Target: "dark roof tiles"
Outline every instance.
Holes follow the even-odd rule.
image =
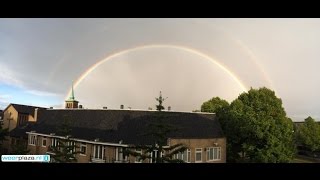
[[[168,136],[171,138],[199,139],[224,137],[222,130],[219,123],[214,114],[189,113],[177,112],[165,112],[147,111],[121,110],[99,110],[75,109],[69,110],[65,109],[45,110],[42,109],[38,111],[38,122],[27,130],[47,134],[56,133],[64,120],[70,120],[72,131],[71,135],[75,138],[89,140],[93,140],[97,138],[103,142],[117,143],[121,140],[126,144],[149,144],[153,142],[153,137],[144,136],[145,133],[150,131],[150,124],[158,123],[160,121],[177,129],[176,131],[172,131]]]
[[[34,112],[36,108],[42,109],[46,109],[47,108],[39,107],[32,106],[17,104],[11,104],[18,112],[19,113],[28,114],[34,116]]]

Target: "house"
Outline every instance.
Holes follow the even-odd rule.
[[[0,125],[4,124],[3,123],[3,110],[0,110]]]
[[[33,108],[34,112],[31,112],[33,119],[22,126],[18,126],[10,132],[11,139],[27,139],[27,147],[30,154],[53,154],[51,147],[57,146],[59,139],[67,138],[58,132],[64,122],[68,120],[71,131],[69,137],[77,147],[77,151],[81,152],[76,155],[77,161],[81,163],[121,163],[125,162],[136,163],[142,162],[133,156],[128,156],[123,153],[124,150],[135,145],[153,145],[157,143],[155,137],[146,134],[148,133],[152,124],[160,123],[164,125],[168,125],[177,129],[168,134],[166,143],[164,147],[165,149],[161,155],[168,152],[171,146],[182,143],[188,148],[185,152],[177,154],[174,158],[179,159],[191,163],[226,163],[226,138],[214,113],[184,112],[141,110],[124,110],[122,106],[116,110],[104,108],[100,109],[83,109],[74,98],[73,87],[71,95],[65,102],[65,109],[57,109]],[[152,159],[146,159],[145,163],[152,163]],[[154,152],[149,155],[155,157],[158,153]],[[136,149],[136,153],[143,153],[140,149]]]
[[[57,133],[59,128],[65,119],[69,120],[72,131],[70,135],[75,142],[81,152],[77,157],[78,162],[86,163],[91,162],[105,162],[109,163],[118,162],[138,162],[134,157],[126,157],[122,154],[122,150],[132,145],[150,145],[154,143],[154,138],[149,136],[143,136],[144,133],[148,132],[149,125],[159,121],[158,111],[125,110],[93,109],[79,109],[75,108],[71,109],[35,109],[36,123],[30,124],[24,129],[21,127],[14,130],[12,136],[21,136],[25,131],[28,136],[28,148],[31,154],[50,154],[50,146],[55,146],[58,138],[65,138]],[[222,163],[226,162],[226,140],[215,114],[211,113],[191,113],[166,111],[161,113],[161,122],[177,128],[179,130],[169,133],[167,141],[167,147],[180,143],[184,144],[189,148],[186,152],[181,154],[176,157],[188,162],[195,163],[208,163],[217,162]]]
[[[11,138],[11,131],[18,127],[23,127],[27,125],[29,123],[34,123],[36,118],[34,113],[36,108],[40,109],[44,109],[46,108],[18,104],[10,103],[3,111],[3,121],[2,128],[8,128],[9,132],[9,137],[6,137],[6,138],[3,143],[3,147],[6,153],[10,153],[11,151],[11,146],[15,146],[17,141],[19,144],[19,142],[23,143],[23,141],[27,141],[26,136],[17,137],[19,138],[16,142],[15,138]]]

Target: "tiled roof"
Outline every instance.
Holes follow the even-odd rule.
[[[72,137],[81,139],[90,140],[98,139],[103,142],[118,143],[121,139],[124,144],[148,144],[153,143],[153,137],[144,136],[142,135],[150,131],[150,123],[158,123],[160,119],[163,124],[167,124],[177,128],[177,131],[171,132],[168,137],[173,138],[200,139],[224,137],[221,127],[214,114],[189,113],[175,112],[160,112],[152,111],[117,110],[100,110],[74,109],[70,110],[66,109],[61,110],[39,110],[38,119],[36,124],[29,127],[28,131],[32,130],[42,134],[58,133],[56,132],[66,118],[71,122],[72,132]]]
[[[26,105],[16,104],[11,104],[18,112],[19,113],[28,114],[34,116],[35,107],[36,108],[43,109],[47,109],[43,107],[38,107]]]

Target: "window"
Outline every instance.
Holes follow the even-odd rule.
[[[196,148],[195,151],[196,151],[195,154],[195,162],[202,162],[202,148]]]
[[[28,120],[28,115],[23,114],[19,114],[18,117],[18,124],[16,125],[20,126],[26,124],[26,123]]]
[[[150,153],[147,154],[150,155],[149,163],[156,163],[157,156],[158,152],[158,150],[154,150]],[[161,153],[160,154],[161,156]]]
[[[75,142],[73,141],[68,141],[67,143],[66,141],[66,146],[69,146],[71,148],[70,146],[73,146],[73,149],[70,149],[70,153],[72,153],[76,151],[76,149]]]
[[[104,149],[102,145],[94,145],[94,158],[97,159],[103,159],[104,152],[103,151]]]
[[[127,161],[128,158],[129,157],[124,154],[126,153],[123,153],[125,149],[121,147],[117,147],[116,150],[116,157],[115,161],[122,161],[120,162],[125,161]]]
[[[52,138],[51,142],[51,146],[54,147],[56,147],[58,144],[58,142],[56,138]]]
[[[47,141],[47,139],[46,138],[42,138],[42,147],[46,147]]]
[[[141,157],[136,157],[135,159],[135,163],[140,163],[143,161],[139,158]],[[136,153],[140,153],[138,154],[142,155],[142,150],[141,149],[137,149],[136,152]]]
[[[80,155],[86,155],[86,149],[87,147],[85,143],[81,143],[80,146]]]
[[[182,153],[181,152],[177,154],[174,155],[174,159],[179,159],[184,161],[185,162],[190,162],[190,159],[191,153],[190,149],[188,149]]]
[[[36,143],[36,135],[29,135],[29,145],[34,145],[35,147]]]
[[[208,148],[207,149],[207,161],[209,161],[220,160],[221,158],[221,147],[210,147]]]

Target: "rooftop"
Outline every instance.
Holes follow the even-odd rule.
[[[37,123],[30,125],[22,131],[26,132],[35,131],[44,134],[57,133],[59,128],[64,120],[69,120],[72,130],[71,136],[78,139],[91,140],[98,139],[103,142],[117,143],[121,140],[126,144],[149,144],[153,142],[153,137],[142,135],[150,131],[151,124],[162,123],[176,128],[177,130],[169,133],[170,138],[200,139],[224,137],[222,130],[218,121],[214,113],[200,113],[182,112],[164,111],[160,112],[156,111],[134,110],[121,110],[99,109],[42,109],[38,111],[38,119]]]

